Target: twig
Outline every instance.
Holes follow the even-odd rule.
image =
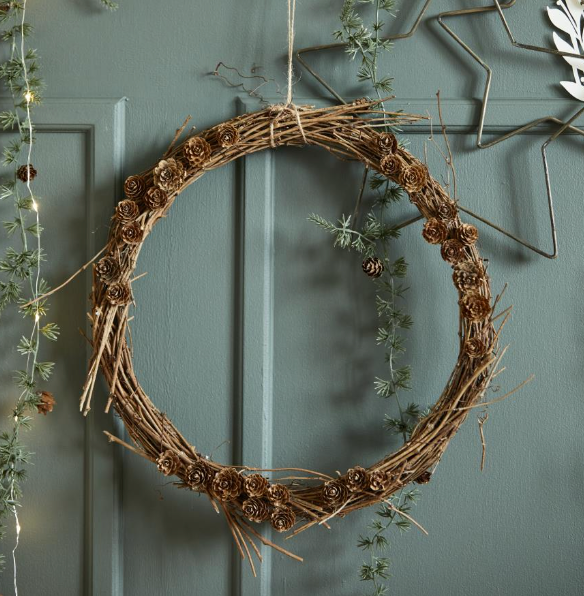
[[[482,450],[481,463],[480,468],[481,472],[484,471],[485,464],[486,458],[486,444],[484,432],[484,425],[487,421],[489,417],[488,411],[483,414],[483,415],[478,417],[478,423],[481,442]]]
[[[106,245],[89,261],[86,263],[78,270],[64,282],[55,288],[48,292],[28,302],[19,308],[23,309],[35,303],[48,297],[53,294],[62,289],[77,277],[81,273],[87,269],[106,249],[108,245]]]
[[[449,139],[446,130],[446,126],[443,119],[440,94],[439,90],[436,95],[437,99],[439,119],[448,154],[448,158],[447,163],[451,170],[453,178],[453,198],[456,202],[457,198],[457,184],[456,169],[455,171],[453,156]]]
[[[191,119],[189,114],[181,126],[181,127],[177,129],[175,134],[167,150],[163,156],[163,159],[169,156],[179,138]]]

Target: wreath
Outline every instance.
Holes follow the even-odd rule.
[[[134,442],[133,446],[108,433],[109,438],[156,464],[162,475],[175,477],[177,486],[206,494],[216,511],[223,511],[241,555],[251,560],[250,547],[261,556],[253,538],[299,559],[257,532],[254,523],[268,522],[277,532],[297,532],[386,500],[409,482],[425,483],[458,429],[484,394],[496,369],[499,328],[495,331],[490,280],[476,246],[477,228],[460,220],[457,206],[442,186],[429,175],[427,167],[402,147],[392,133],[378,130],[383,126],[413,121],[419,117],[381,111],[378,101],[360,100],[341,106],[316,109],[310,106],[280,105],[243,115],[192,136],[169,151],[153,168],[125,180],[125,197],[115,209],[105,255],[94,266],[91,300],[92,354],[80,404],[81,411],[87,415],[99,368],[104,375],[110,390],[106,411],[113,405]],[[248,466],[223,465],[202,455],[152,402],[135,376],[131,349],[126,338],[129,308],[133,302],[132,282],[141,248],[157,222],[166,215],[179,193],[206,173],[246,155],[281,146],[320,146],[341,159],[359,161],[402,186],[425,219],[422,235],[427,242],[441,247],[441,256],[452,268],[453,281],[458,294],[460,347],[458,359],[443,391],[427,416],[420,420],[407,442],[398,450],[368,467],[356,465],[337,477],[298,468],[264,470]],[[364,265],[368,273],[375,276],[384,263],[372,260]],[[294,480],[267,478],[265,472],[294,473]]]

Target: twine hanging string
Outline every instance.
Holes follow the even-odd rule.
[[[307,141],[302,125],[299,108],[293,102],[293,55],[294,45],[295,23],[296,0],[287,0],[288,8],[288,61],[287,84],[287,95],[286,104],[278,104],[273,106],[272,113],[274,116],[270,124],[270,144],[273,149],[277,146],[274,133],[275,127],[286,114],[293,113],[300,132],[304,142],[306,145]]]

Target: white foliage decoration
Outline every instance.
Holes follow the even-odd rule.
[[[553,33],[554,44],[559,51],[583,56],[582,58],[563,56],[573,69],[574,81],[562,81],[561,84],[573,97],[584,102],[584,1],[578,0],[559,0],[555,3],[558,8],[547,8],[548,15],[553,25],[564,34],[568,36],[569,42],[565,36],[560,36],[557,32]]]

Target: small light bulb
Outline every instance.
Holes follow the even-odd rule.
[[[38,212],[38,204],[34,198],[32,201],[32,209],[36,212]]]
[[[37,312],[35,315],[35,322],[38,323],[40,319],[40,314]]]
[[[31,103],[34,99],[34,95],[31,91],[27,91],[24,96],[27,103]]]

